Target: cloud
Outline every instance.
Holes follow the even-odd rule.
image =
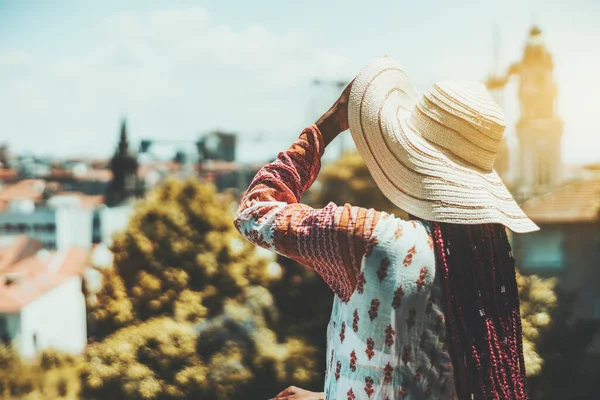
[[[48,154],[82,153],[109,156],[114,148],[120,115],[128,115],[133,138],[171,138],[195,140],[199,133],[218,128],[233,130],[243,135],[263,134],[267,148],[272,141],[273,153],[281,148],[281,137],[292,138],[298,134],[297,130],[310,121],[307,112],[313,78],[349,77],[348,60],[319,46],[316,39],[305,32],[273,33],[260,26],[250,26],[241,30],[214,23],[206,10],[197,8],[146,13],[128,12],[113,15],[99,25],[101,40],[83,52],[42,67],[37,64],[32,72],[15,75],[14,79],[1,81],[0,115],[13,147]],[[24,51],[0,54],[0,67],[26,67],[34,59]]]

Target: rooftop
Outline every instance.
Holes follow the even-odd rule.
[[[0,275],[2,271],[26,258],[33,256],[40,250],[42,249],[42,244],[38,241],[25,235],[21,235],[17,236],[3,236],[0,240]]]
[[[5,208],[10,201],[15,200],[21,200],[23,199],[36,201],[42,199],[43,194],[45,187],[45,181],[38,179],[26,179],[14,183],[3,186],[0,190],[0,210]]]
[[[594,176],[571,181],[541,196],[533,198],[521,204],[522,208],[531,219],[537,223],[569,223],[594,222],[598,220],[600,205],[600,175]]]
[[[73,171],[61,169],[55,169],[50,172],[44,179],[49,180],[58,180],[81,181],[92,181],[109,182],[112,178],[112,170],[104,168],[100,169],[96,168],[90,168],[80,173]]]
[[[0,285],[2,285],[0,292],[0,313],[7,313],[17,312],[27,305],[51,290],[59,286],[74,277],[82,275],[89,263],[90,250],[81,248],[72,248],[56,251],[39,250],[41,244],[33,239],[21,236],[14,240],[14,244],[2,247],[0,244]],[[15,257],[15,253],[21,256]]]

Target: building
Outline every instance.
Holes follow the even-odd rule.
[[[7,344],[10,343],[22,357],[30,358],[49,348],[75,354],[82,352],[87,342],[85,298],[83,292],[83,274],[88,267],[89,250],[73,247],[57,251],[43,250],[40,242],[25,236],[17,237],[1,237],[0,242],[0,340]]]
[[[28,208],[43,200],[44,194],[46,190],[46,182],[40,179],[24,179],[11,184],[6,184],[0,188],[0,211],[4,211],[12,209],[17,209],[23,207]]]
[[[236,160],[235,152],[237,136],[234,134],[216,131],[205,135],[197,142],[197,147],[202,161],[209,160],[219,160],[231,162]]]
[[[512,67],[513,73],[518,75],[520,80],[519,96],[521,107],[521,116],[516,128],[520,147],[520,163],[521,177],[518,190],[526,195],[543,193],[561,182],[561,148],[563,128],[562,122],[557,115],[557,87],[554,77],[554,66],[552,58],[542,39],[541,30],[536,27],[532,27],[524,52],[522,61]]]
[[[509,147],[505,142],[497,160],[495,167],[506,182],[516,198],[522,200],[544,193],[562,182],[562,173],[561,150],[563,126],[557,112],[557,87],[554,77],[554,65],[552,57],[543,40],[541,30],[534,26],[530,30],[521,60],[511,65],[504,76],[493,76],[485,83],[494,97],[502,97],[505,86],[514,78],[518,80],[518,94],[520,109],[520,116],[516,126],[517,145],[518,150],[512,154],[508,151]],[[515,163],[509,159],[514,156],[518,157]]]
[[[507,186],[512,186],[513,178],[511,175],[510,154],[510,149],[507,132],[505,132],[498,154],[495,161],[494,167],[497,173],[500,175]],[[495,102],[499,105],[501,109],[505,110],[505,87],[508,82],[508,77],[497,77],[493,75],[486,82],[487,88]],[[508,126],[506,130],[508,131]]]
[[[51,170],[48,174],[41,177],[44,181],[51,183],[57,183],[61,190],[73,192],[80,192],[84,194],[93,196],[104,195],[108,191],[108,186],[112,179],[112,171],[105,168],[92,168],[84,162],[80,162],[69,167],[71,168],[56,168]]]
[[[527,274],[535,274],[546,277],[558,277],[561,285],[576,294],[575,310],[577,315],[583,318],[593,318],[600,319],[600,249],[600,174],[590,174],[572,182],[566,183],[543,195],[528,200],[522,204],[523,210],[541,227],[540,231],[523,235],[514,235],[513,240],[514,256],[521,271]]]
[[[0,237],[12,237],[22,235],[27,235],[39,241],[45,249],[52,250],[56,249],[61,250],[72,246],[83,247],[90,247],[93,240],[93,227],[95,211],[103,202],[102,196],[88,196],[78,193],[62,192],[45,199],[45,182],[41,180],[24,180],[0,190]]]
[[[130,150],[128,141],[126,121],[123,119],[121,127],[120,138],[118,146],[114,156],[110,162],[110,168],[112,172],[112,179],[107,188],[106,195],[106,205],[113,206],[121,204],[133,198],[138,197],[143,193],[143,189],[137,175],[138,169],[138,163],[137,159]]]
[[[541,227],[540,231],[523,235],[515,234],[512,238],[514,254],[518,268],[525,274],[534,274],[544,277],[556,277],[563,288],[576,295],[575,312],[578,317],[600,319],[600,218],[600,171],[585,170],[582,166],[565,166],[561,159],[563,124],[558,116],[556,103],[558,91],[554,76],[554,62],[542,38],[542,31],[534,26],[529,32],[522,59],[510,67],[504,76],[493,75],[487,82],[487,87],[497,100],[501,100],[510,84],[516,83],[519,102],[519,113],[515,128],[516,147],[511,147],[504,143],[499,154],[495,167],[525,211]]]
[[[232,190],[238,194],[242,193],[247,188],[262,165],[254,165],[242,164],[235,162],[219,160],[207,160],[199,164],[198,169],[198,175],[202,181],[213,183],[218,191]]]
[[[111,246],[115,234],[125,230],[134,211],[134,206],[130,203],[125,203],[112,207],[102,206],[94,210],[92,233],[92,238],[91,242],[95,244],[103,243]]]
[[[14,181],[18,179],[18,173],[16,170],[12,169],[0,169],[0,185]]]

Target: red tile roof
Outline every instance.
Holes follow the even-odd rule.
[[[600,208],[600,176],[593,176],[572,181],[561,186],[541,196],[533,198],[521,204],[522,208],[531,219],[537,223],[563,223],[594,222],[598,220]]]
[[[108,182],[112,180],[113,175],[111,169],[90,169],[84,174],[80,176],[76,176],[76,179],[80,181],[95,181]]]
[[[0,181],[13,179],[18,175],[16,170],[10,169],[0,169]]]
[[[8,236],[3,238],[6,242],[0,244],[0,275],[7,268],[26,258],[33,256],[42,248],[41,242],[25,235],[21,235],[17,236]]]
[[[61,180],[84,181],[94,181],[109,182],[112,178],[112,171],[109,169],[104,168],[100,169],[91,169],[87,170],[84,174],[79,175],[67,170],[59,169],[55,169],[50,172],[44,179],[51,180]]]
[[[5,186],[0,189],[0,210],[5,209],[8,204],[13,200],[22,199],[27,199],[36,201],[41,199],[45,188],[45,182],[40,179],[26,179]]]
[[[38,179],[26,179],[5,186],[0,189],[0,200],[10,200],[19,198],[20,199],[26,198],[27,199],[40,199],[42,196],[45,184],[44,180]]]
[[[81,248],[70,248],[63,251],[39,252],[35,255],[26,258],[0,271],[0,277],[4,278],[0,282],[0,312],[6,313],[17,312],[28,304],[74,277],[82,275],[89,263],[90,250]],[[13,280],[8,285],[6,278]]]

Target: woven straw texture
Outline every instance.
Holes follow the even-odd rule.
[[[393,203],[407,212],[425,220],[461,224],[501,223],[518,234],[540,229],[525,215],[492,167],[501,143],[505,126],[503,112],[493,100],[483,84],[475,82],[441,82],[434,85],[423,95],[419,95],[400,64],[392,58],[385,57],[374,60],[363,69],[353,83],[349,101],[349,125],[353,139],[371,174],[381,190]]]

